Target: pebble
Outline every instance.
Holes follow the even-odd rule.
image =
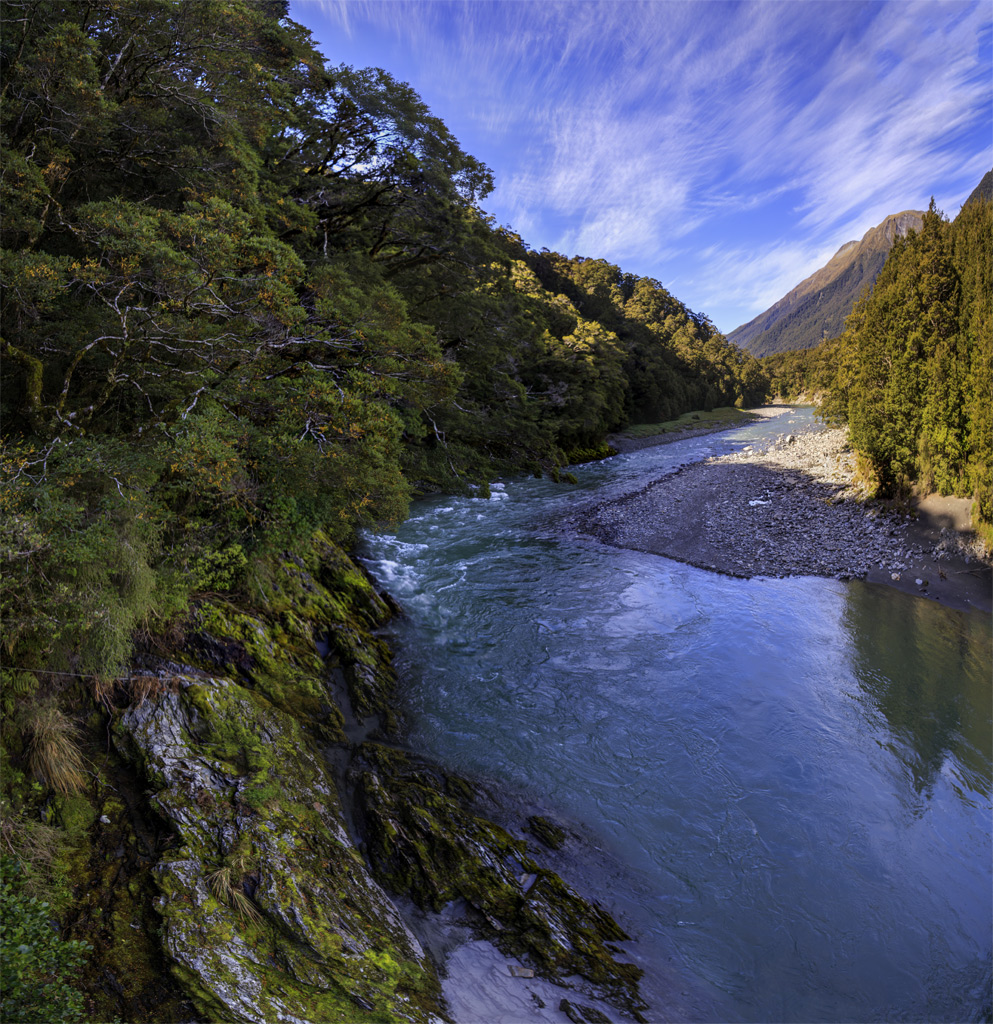
[[[738,576],[767,576],[818,575],[841,579],[862,578],[875,567],[887,571],[895,582],[912,562],[926,557],[922,547],[907,543],[905,519],[884,508],[865,504],[865,494],[855,481],[855,459],[844,429],[826,429],[782,436],[766,450],[752,448],[685,467],[646,485],[640,491],[578,511],[566,525],[611,544],[657,553]],[[926,556],[935,560],[943,555],[937,547]]]

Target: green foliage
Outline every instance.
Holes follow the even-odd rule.
[[[764,357],[760,362],[769,378],[771,394],[786,401],[795,401],[802,396],[814,402],[819,396],[822,400],[822,413],[827,414],[830,408],[831,397],[828,392],[835,384],[836,369],[841,361],[840,340],[836,338],[825,342],[813,348],[782,352]]]
[[[343,735],[314,676],[311,620],[332,628],[331,647],[352,666],[345,676],[355,712],[389,721],[393,681],[381,641],[355,625],[356,607],[386,614],[350,562],[324,558],[321,594],[301,574],[296,552],[350,544],[359,529],[389,528],[405,518],[411,494],[433,488],[485,492],[494,476],[524,471],[569,482],[566,463],[607,454],[605,435],[632,422],[763,400],[767,384],[762,369],[654,281],[625,274],[607,262],[534,252],[477,209],[493,180],[409,87],[381,70],[329,66],[279,0],[87,0],[0,0],[1,202],[0,574],[3,840],[30,867],[4,890],[14,922],[42,920],[22,884],[48,890],[61,909],[86,900],[66,882],[89,855],[91,767],[77,743],[83,681],[106,708],[120,695],[138,703],[164,681],[134,673],[135,640],[148,648],[179,623],[250,667],[260,698],[320,716],[329,739]],[[201,744],[240,777],[239,803],[269,812],[282,800],[274,754],[235,716]],[[75,1003],[58,985],[40,939],[9,960],[17,985],[30,978],[50,1020]],[[128,965],[132,900],[119,893],[110,927],[100,932],[102,962]],[[280,617],[270,630],[232,609],[254,598]],[[148,965],[124,983],[135,994],[147,984]],[[49,930],[62,967],[76,963]],[[397,966],[386,957],[372,966],[392,978]],[[113,892],[115,873],[102,880],[100,893]],[[292,665],[275,654],[293,644]]]
[[[191,566],[193,587],[198,590],[208,590],[220,592],[230,591],[240,582],[248,563],[244,550],[240,544],[232,544],[220,550],[207,551],[193,560]]]
[[[580,447],[572,448],[565,452],[567,464],[574,465],[601,460],[617,454],[617,450],[608,445],[605,440],[599,444],[585,448]]]
[[[438,488],[464,491],[508,472],[558,473],[568,461],[604,454],[605,435],[632,422],[763,400],[767,384],[761,368],[660,286],[602,261],[533,252],[515,235],[497,228],[475,206],[493,185],[490,170],[466,152],[412,90],[381,70],[329,66],[281,6],[249,0],[98,0],[84,5],[6,0],[0,49],[5,95],[0,117],[5,215],[0,227],[3,437],[0,441],[0,597],[6,658],[20,669],[75,672],[103,683],[125,673],[135,634],[161,631],[201,593],[265,592],[282,555],[322,529],[332,542],[348,544],[358,529],[390,527],[405,518],[411,493]]]
[[[625,436],[639,438],[668,433],[676,433],[697,428],[725,428],[737,425],[744,425],[755,419],[755,415],[733,407],[724,407],[706,411],[686,413],[676,419],[664,422],[639,424],[625,430]]]
[[[768,382],[757,360],[729,343],[705,316],[691,312],[657,281],[626,274],[605,261],[576,258],[567,260],[557,254],[544,252],[529,259],[544,288],[567,295],[581,315],[593,317],[616,337],[620,360],[621,422],[654,422],[675,418],[693,409],[711,409],[727,405],[759,405],[768,395]]]
[[[989,527],[993,517],[990,398],[993,388],[990,296],[993,291],[993,208],[982,196],[967,204],[953,223],[946,221],[932,203],[920,230],[896,241],[871,293],[863,296],[848,319],[844,336],[814,357],[800,373],[824,382],[826,366],[833,364],[823,411],[830,418],[847,423],[866,478],[880,494],[895,494],[915,483],[925,490],[974,497],[976,521]],[[785,358],[777,365],[780,371],[792,372]]]
[[[87,673],[114,673],[129,654],[131,631],[148,616],[154,604],[168,604],[168,589],[156,594],[156,577],[149,564],[162,530],[137,484],[132,452],[115,441],[96,446],[81,440],[72,444],[52,444],[40,449],[37,445],[0,442],[0,517],[0,609],[4,617],[6,650],[21,668],[75,669]]]
[[[26,891],[20,866],[14,858],[5,855],[0,858],[0,1014],[5,1022],[48,1024],[55,1022],[75,1022],[83,1019],[82,998],[68,980],[85,961],[89,947],[83,942],[62,940],[53,926],[48,905]]]

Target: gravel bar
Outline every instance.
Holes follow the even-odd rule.
[[[651,482],[636,492],[582,509],[562,525],[607,544],[664,556],[738,577],[780,577],[809,575],[883,583],[958,607],[992,610],[990,568],[969,545],[969,536],[867,500],[855,482],[854,461],[844,428],[782,435],[770,448],[754,448],[693,464]]]

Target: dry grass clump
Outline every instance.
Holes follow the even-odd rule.
[[[171,689],[175,689],[178,681],[174,676],[161,676],[152,674],[130,675],[126,683],[126,688],[132,702],[140,706],[147,700],[153,699]]]
[[[0,820],[0,848],[11,854],[20,861],[46,870],[50,869],[59,848],[59,831],[55,826],[10,815],[4,815]]]
[[[155,699],[164,692],[176,689],[179,682],[178,677],[145,673],[131,675],[124,677],[93,677],[90,682],[91,691],[95,699],[109,710],[116,707],[114,700],[115,695],[131,704],[141,705],[147,700]]]
[[[28,704],[23,710],[22,726],[30,738],[27,751],[29,767],[36,778],[64,795],[78,793],[85,787],[86,781],[82,754],[78,744],[78,731],[75,725],[53,700],[45,700],[39,703]]]
[[[240,880],[236,880],[234,870],[229,866],[223,866],[205,876],[207,883],[214,898],[233,909],[243,921],[247,919],[255,923],[261,922],[262,916],[260,911],[244,891]]]

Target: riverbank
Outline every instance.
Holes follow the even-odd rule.
[[[661,555],[718,572],[741,577],[815,575],[845,580],[858,578],[934,599],[952,607],[977,609],[989,614],[993,608],[991,567],[970,547],[965,500],[930,497],[904,512],[866,500],[855,482],[854,456],[847,446],[845,430],[825,429],[797,434],[783,433],[773,445],[699,462],[651,482],[634,493],[589,507],[570,519],[570,527],[608,544]],[[777,406],[755,411],[764,416],[783,416],[789,407]],[[657,443],[667,443],[687,436],[661,435]]]
[[[740,410],[728,407],[710,412],[688,414],[678,419],[650,427],[638,426],[624,432],[608,436],[607,443],[617,452],[623,454],[647,448],[746,426],[750,421],[770,415],[765,410],[773,407],[764,407],[758,410]],[[782,406],[774,415],[780,415],[788,407]],[[641,430],[653,430],[656,432],[640,434]]]

